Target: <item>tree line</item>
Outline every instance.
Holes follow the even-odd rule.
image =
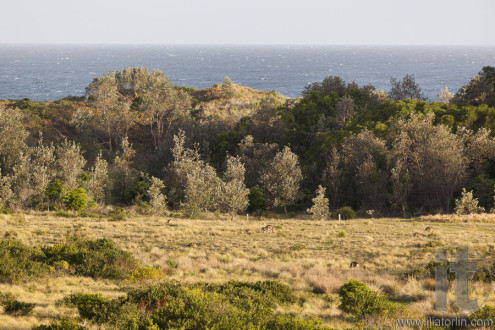
[[[391,89],[387,93],[370,85],[362,86],[333,77],[308,85],[299,99],[284,98],[275,92],[258,93],[232,83],[228,78],[221,84],[205,90],[197,90],[173,85],[163,72],[141,68],[129,68],[97,78],[88,86],[84,97],[70,97],[52,102],[32,102],[28,100],[9,100],[0,102],[0,209],[82,209],[107,205],[134,206],[143,213],[161,213],[168,209],[180,210],[189,216],[198,216],[203,212],[224,212],[233,217],[240,212],[250,213],[308,211],[316,218],[328,218],[337,208],[346,207],[368,214],[399,214],[404,216],[432,212],[451,212],[457,197],[470,192],[487,211],[493,207],[495,183],[495,68],[485,66],[480,73],[453,95],[446,87],[439,95],[440,102],[426,101],[412,75],[406,75],[402,80],[391,79]]]

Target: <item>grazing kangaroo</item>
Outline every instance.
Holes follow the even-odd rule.
[[[167,224],[170,224],[171,223],[171,219],[168,219],[167,222]]]
[[[360,264],[358,262],[354,261],[350,263],[350,268],[359,268]]]
[[[429,232],[433,231],[433,227],[429,226],[428,225],[425,229],[425,231],[431,231]]]
[[[263,227],[261,227],[262,232],[264,233],[268,233],[270,230],[273,234],[274,230],[274,227],[271,225],[267,225]]]
[[[415,232],[414,235],[414,237],[421,237],[421,234],[417,232]]]

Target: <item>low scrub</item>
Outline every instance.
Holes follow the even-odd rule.
[[[11,283],[26,279],[37,278],[50,274],[59,275],[65,274],[87,276],[97,278],[123,279],[134,272],[138,266],[137,260],[129,253],[117,247],[113,241],[106,239],[89,240],[79,236],[69,236],[63,244],[58,244],[53,246],[38,248],[29,247],[16,240],[0,240],[0,281]],[[137,273],[133,275],[146,277],[147,273],[139,275]]]
[[[111,300],[96,294],[77,294],[69,296],[65,300],[66,304],[78,309],[80,317],[87,319],[100,326],[120,328],[139,328],[216,329],[265,328],[276,329],[321,329],[320,321],[299,318],[288,315],[275,315],[276,305],[295,303],[297,299],[291,289],[286,285],[273,281],[257,282],[253,283],[232,281],[224,284],[209,284],[205,283],[185,284],[178,282],[167,282],[131,290],[123,297]]]
[[[23,316],[27,315],[34,309],[35,305],[36,304],[30,303],[22,302],[16,299],[9,295],[6,295],[2,297],[0,303],[4,309],[4,313],[15,316]]]
[[[354,210],[350,207],[346,206],[339,209],[334,212],[334,216],[337,220],[339,217],[340,214],[342,220],[347,220],[354,219],[356,218],[356,214]]]
[[[353,279],[346,283],[340,288],[339,293],[341,300],[340,309],[344,312],[349,314],[358,320],[361,320],[368,316],[380,317],[381,316],[397,312],[397,305],[392,303],[384,296],[383,296],[369,288],[366,284]]]

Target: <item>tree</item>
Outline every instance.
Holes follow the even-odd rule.
[[[345,96],[337,103],[336,108],[335,121],[338,127],[338,128],[342,128],[346,123],[346,122],[354,116],[355,112],[354,105],[354,99],[348,96]]]
[[[106,137],[109,150],[113,151],[113,144],[118,145],[122,137],[127,136],[127,132],[132,123],[130,119],[129,104],[125,102],[123,96],[119,91],[116,76],[117,72],[108,72],[105,76],[96,78],[93,81],[86,89],[86,93],[90,102],[100,111],[95,121],[94,119],[94,124],[99,126],[103,131]]]
[[[187,215],[191,217],[197,216],[203,212],[211,211],[217,209],[220,200],[221,188],[221,182],[216,173],[215,169],[211,166],[201,161],[193,163],[190,173],[187,173],[186,180],[186,185],[184,193],[184,201],[182,205]]]
[[[3,176],[0,168],[0,209],[6,208],[9,204],[13,196],[13,192],[11,188],[11,181],[9,177],[7,176]]]
[[[68,190],[73,190],[79,186],[79,180],[86,162],[82,154],[81,147],[73,141],[68,141],[66,138],[56,149],[57,161],[56,159],[57,175],[61,180],[64,186]]]
[[[31,186],[34,191],[35,197],[38,198],[41,203],[43,203],[45,195],[45,191],[48,185],[53,179],[56,173],[55,148],[52,143],[50,146],[44,146],[42,138],[40,138],[37,146],[33,148],[32,157],[30,164],[31,180]]]
[[[60,180],[56,178],[51,182],[48,184],[44,192],[45,195],[49,201],[49,207],[51,202],[52,203],[60,200],[62,196],[63,190],[62,184]]]
[[[249,187],[254,187],[259,181],[259,177],[276,153],[279,148],[278,144],[258,143],[254,142],[254,136],[248,135],[239,143],[237,153],[246,170],[245,177],[246,185]]]
[[[230,215],[232,221],[236,213],[244,210],[248,207],[249,201],[248,197],[249,193],[249,189],[247,189],[244,183],[245,168],[241,162],[239,157],[233,157],[229,156],[227,159],[227,168],[224,174],[223,180],[221,202],[222,209]]]
[[[222,93],[224,97],[229,99],[234,97],[235,95],[235,88],[233,83],[229,77],[227,76],[225,76],[223,82],[221,86]]]
[[[28,153],[28,148],[25,142],[28,134],[23,124],[23,116],[20,110],[16,109],[7,109],[4,105],[0,105],[0,169],[3,171],[4,175],[11,175],[15,166],[21,162],[24,155]]]
[[[306,211],[312,215],[313,220],[325,220],[329,219],[330,215],[329,206],[329,200],[325,196],[326,189],[320,185],[316,191],[316,197],[312,198],[313,206]]]
[[[477,105],[486,104],[493,107],[495,106],[495,67],[485,66],[479,73],[477,77],[473,77],[469,83],[461,87],[461,88],[455,95],[453,102],[456,103],[465,103],[473,105]]]
[[[323,182],[325,186],[329,196],[332,209],[336,208],[343,196],[342,195],[341,187],[343,179],[342,175],[343,171],[341,167],[342,165],[342,157],[335,146],[332,146],[332,150],[327,160],[325,169],[323,173]]]
[[[176,208],[183,203],[185,199],[185,193],[188,182],[188,174],[193,172],[193,168],[197,167],[200,160],[199,150],[196,146],[192,149],[186,147],[186,137],[185,132],[180,128],[178,132],[173,139],[174,143],[174,147],[171,149],[173,157],[173,161],[168,166],[165,170],[167,175],[167,180],[169,187],[169,191],[168,198]]]
[[[248,200],[249,198],[248,212],[251,212],[259,215],[261,212],[267,208],[267,203],[266,198],[264,195],[263,191],[257,187],[252,187],[249,191]]]
[[[283,150],[277,153],[274,158],[269,164],[260,178],[261,183],[271,202],[274,207],[282,207],[287,215],[287,206],[292,205],[295,201],[298,195],[300,183],[303,177],[299,164],[298,157],[292,152],[288,146],[285,146]]]
[[[456,214],[461,215],[477,213],[484,212],[484,208],[480,206],[478,206],[478,199],[473,197],[473,192],[471,191],[467,191],[464,187],[460,198],[456,200],[455,205],[456,203],[455,210]]]
[[[136,153],[132,146],[129,142],[126,136],[122,141],[121,145],[121,149],[119,153],[116,157],[114,161],[115,165],[119,169],[122,180],[121,189],[122,195],[123,197],[128,188],[131,180],[131,173],[133,160]]]
[[[74,190],[67,193],[64,197],[64,203],[69,210],[80,211],[84,210],[86,208],[87,204],[87,196],[86,191],[82,188],[78,188]]]
[[[100,151],[93,167],[91,170],[90,178],[88,186],[88,189],[90,193],[94,198],[97,203],[103,203],[105,199],[105,190],[107,186],[108,178],[108,163],[102,156],[102,152]]]
[[[350,199],[354,199],[354,204],[365,209],[372,209],[380,211],[388,199],[387,178],[386,168],[389,155],[385,141],[378,137],[368,130],[351,135],[345,139],[342,144],[343,168],[346,169],[345,177],[351,188],[350,190],[351,194]]]
[[[491,130],[486,128],[480,128],[475,134],[472,130],[462,127],[458,127],[457,134],[464,144],[464,154],[467,158],[475,176],[481,175],[487,168],[489,160],[495,157],[495,139],[491,135]]]
[[[153,213],[158,215],[163,213],[166,209],[166,197],[163,193],[165,186],[161,179],[155,177],[151,177],[151,181],[149,189],[148,188],[147,195],[149,196],[151,209],[152,209]]]
[[[458,136],[452,133],[448,127],[443,125],[433,125],[433,113],[426,116],[412,115],[408,120],[400,119],[395,121],[391,128],[392,161],[391,165],[393,169],[400,162],[402,174],[407,172],[408,176],[402,176],[402,185],[407,188],[409,204],[419,207],[425,207],[431,209],[437,208],[448,212],[454,192],[459,189],[465,180],[468,161],[464,154],[463,140]]]
[[[454,95],[449,91],[448,87],[445,87],[437,96],[440,101],[448,105],[454,97]]]
[[[389,92],[390,97],[393,101],[397,101],[407,99],[413,99],[424,100],[421,90],[418,84],[416,83],[414,75],[407,74],[402,80],[398,80],[395,78],[391,78],[390,82],[392,86],[390,93]]]

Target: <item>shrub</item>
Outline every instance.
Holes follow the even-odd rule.
[[[492,320],[492,322],[495,322],[495,307],[485,305],[485,306],[472,313],[469,317],[470,320]]]
[[[455,210],[456,214],[461,215],[469,214],[478,213],[484,212],[484,208],[478,205],[478,199],[473,196],[473,191],[467,191],[464,187],[460,198],[456,200],[455,205]]]
[[[125,209],[120,207],[118,207],[114,209],[108,214],[110,220],[113,221],[125,221],[127,218],[127,213]]]
[[[341,219],[345,220],[354,219],[356,216],[356,214],[354,210],[352,210],[352,208],[348,206],[346,206],[339,209],[334,212],[336,220],[337,219],[339,214],[341,215]]]
[[[366,284],[353,279],[352,279],[340,288],[339,293],[342,302],[341,303],[340,308],[343,312],[351,314],[357,319],[361,319],[367,315],[372,314],[380,314],[387,313],[391,308],[391,303],[384,297],[369,288]]]
[[[305,330],[322,329],[321,321],[312,319],[303,319],[291,316],[292,315],[281,315],[274,318],[267,323],[267,328],[270,329],[298,330]]]
[[[126,296],[111,300],[104,298],[100,295],[88,294],[76,294],[63,299],[66,304],[77,308],[81,317],[89,319],[96,323],[108,325],[108,328],[145,329],[252,329],[319,329],[319,322],[315,320],[305,320],[287,315],[276,315],[274,311],[277,303],[294,303],[297,299],[289,287],[275,281],[255,282],[253,283],[232,281],[224,284],[210,284],[206,283],[184,284],[177,282],[164,282],[146,287],[131,289]]]
[[[6,314],[17,316],[23,316],[27,315],[34,309],[35,305],[35,304],[31,303],[27,303],[19,301],[11,297],[8,297],[4,299],[3,298],[1,304],[3,307]]]
[[[108,239],[88,240],[79,237],[73,236],[68,238],[66,244],[60,244],[49,247],[43,249],[49,264],[54,264],[55,262],[66,261],[74,268],[73,274],[98,278],[124,279],[128,273],[134,270],[137,266],[137,260],[128,252],[124,251],[116,246],[114,242]]]
[[[317,196],[312,199],[313,205],[311,208],[307,209],[308,213],[312,214],[312,220],[328,220],[330,216],[329,205],[329,200],[325,196],[326,189],[320,185],[319,186],[316,192]]]
[[[50,267],[43,263],[44,255],[41,250],[29,247],[20,242],[13,240],[2,240],[0,243],[0,281],[14,283],[26,278],[31,278],[43,276],[50,271]]]
[[[71,210],[80,211],[85,209],[87,205],[87,196],[86,191],[82,188],[78,188],[74,190],[67,193],[64,197],[64,203],[69,210]]]
[[[253,213],[259,214],[259,213],[267,208],[267,201],[265,196],[262,190],[258,188],[254,187],[249,189],[251,190],[250,191],[248,197],[249,201],[248,208],[248,212]]]
[[[78,324],[77,320],[67,317],[65,317],[60,320],[55,320],[51,321],[50,325],[43,325],[37,326],[32,328],[32,330],[82,330],[86,329],[85,327],[78,325]]]
[[[127,275],[127,279],[134,281],[137,281],[145,279],[159,279],[163,277],[165,275],[163,269],[162,269],[158,267],[153,267],[139,266]]]
[[[118,305],[115,301],[111,301],[110,299],[102,297],[101,294],[87,294],[77,293],[65,298],[65,301],[68,306],[76,307],[79,313],[82,318],[86,318],[100,324],[107,322],[111,320],[111,315],[116,313],[118,310]]]
[[[337,235],[338,238],[344,238],[346,235],[346,233],[344,232],[339,232]]]

